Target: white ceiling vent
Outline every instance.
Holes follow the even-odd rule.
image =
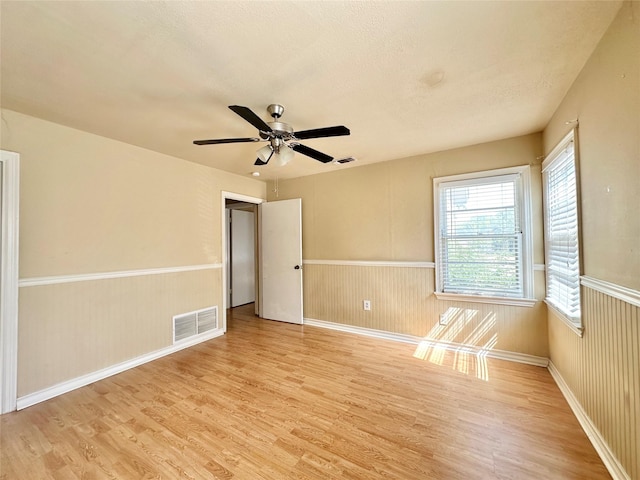
[[[334,164],[343,164],[352,162],[356,161],[356,158],[352,157],[346,157],[344,158],[338,159],[333,161]]]
[[[202,334],[218,328],[218,309],[216,305],[208,308],[175,316],[173,318],[173,331],[174,343],[196,335]]]

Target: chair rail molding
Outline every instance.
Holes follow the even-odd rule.
[[[202,270],[219,269],[223,267],[221,263],[209,264],[158,268],[134,270],[68,275],[23,278],[19,280],[19,287],[27,287],[77,282],[101,280],[119,278],[176,273],[195,271]]]
[[[640,291],[618,285],[613,283],[587,276],[581,276],[581,285],[592,289],[623,301],[640,308]]]
[[[332,260],[325,260],[307,259],[303,260],[303,264],[310,265],[322,265],[345,266],[383,267],[418,268],[428,268],[432,269],[436,267],[434,262],[416,261],[376,261]]]

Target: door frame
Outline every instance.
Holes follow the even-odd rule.
[[[18,153],[2,150],[0,157],[2,165],[2,175],[1,230],[2,239],[1,248],[1,268],[0,295],[2,299],[0,310],[0,414],[16,410],[17,400],[17,366],[18,344],[18,292],[19,272],[18,268],[19,210],[19,183],[20,157]]]
[[[222,322],[223,330],[226,334],[227,328],[227,314],[226,316],[228,291],[227,278],[228,273],[227,270],[227,235],[228,225],[226,221],[226,199],[240,201],[257,205],[267,201],[264,199],[227,191],[221,191],[221,222],[222,226],[221,233],[222,246],[221,251],[225,258],[222,262]],[[256,285],[256,299],[259,299],[260,281]],[[259,279],[259,275],[256,277]]]

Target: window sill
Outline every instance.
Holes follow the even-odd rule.
[[[572,331],[577,335],[582,338],[584,333],[584,327],[577,325],[573,322],[562,312],[557,308],[550,302],[545,299],[545,302],[548,308],[553,311],[554,315],[559,319]]]
[[[482,303],[501,305],[506,305],[532,308],[537,303],[537,299],[519,298],[497,297],[474,295],[450,293],[434,292],[435,296],[440,300],[459,301],[463,302]]]

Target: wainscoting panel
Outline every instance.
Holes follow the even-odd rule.
[[[567,385],[631,479],[640,479],[640,308],[596,290],[582,286],[584,336],[580,338],[549,310],[549,335],[551,360]]]
[[[221,269],[203,269],[160,274],[132,276],[31,286],[22,286],[19,293],[20,314],[18,347],[18,396],[22,397],[63,382],[83,376],[172,345],[173,339],[172,317],[178,314],[221,304]]]
[[[304,266],[304,316],[308,318],[436,340],[469,345],[489,350],[496,349],[543,357],[548,357],[546,315],[546,308],[543,302],[537,302],[533,308],[488,304],[437,300],[434,294],[435,272],[433,268],[425,267],[345,265],[311,263]],[[371,311],[364,311],[363,300],[371,300]],[[545,273],[536,271],[536,281],[543,281]]]

